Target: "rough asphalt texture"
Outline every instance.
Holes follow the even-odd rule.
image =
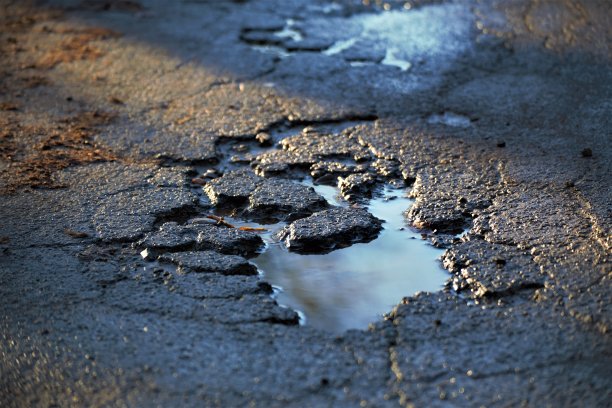
[[[363,35],[361,27],[385,31],[384,13],[400,13],[405,2],[382,3],[341,0],[334,3],[304,0],[66,1],[35,2],[2,0],[0,11],[0,406],[263,406],[610,406],[612,383],[610,284],[612,127],[612,21],[609,3],[603,0],[413,1],[407,12],[411,37],[402,43],[411,58],[408,69],[385,64],[389,48],[383,35]],[[303,219],[323,208],[319,196],[295,183],[309,174],[329,185],[342,176],[342,193],[359,200],[384,184],[411,185],[415,204],[407,213],[407,223],[422,229],[436,245],[448,248],[441,261],[450,274],[447,290],[409,297],[369,328],[337,336],[299,325],[297,314],[274,303],[271,287],[254,274],[246,260],[262,244],[257,232],[235,230],[206,218],[221,204],[237,205],[234,213],[249,218]],[[347,49],[332,48],[340,42],[355,39]],[[146,247],[153,251],[145,261],[138,253]]]

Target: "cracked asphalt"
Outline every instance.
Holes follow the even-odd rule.
[[[611,406],[612,358],[610,293],[612,229],[612,123],[612,13],[606,0],[457,0],[371,1],[193,0],[175,1],[85,0],[0,1],[0,406],[287,406],[294,407],[479,406]],[[280,237],[296,250],[325,251],[376,237],[381,222],[359,206],[385,185],[408,187],[415,203],[406,212],[406,225],[420,230],[434,246],[445,249],[440,262],[451,275],[443,291],[410,295],[367,329],[332,334],[300,323],[298,313],[275,303],[272,286],[261,278],[249,260],[265,244],[256,228],[231,228],[209,214],[225,214],[253,223],[286,222]],[[335,186],[352,206],[338,210],[299,180]]]

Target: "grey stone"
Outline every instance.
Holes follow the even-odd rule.
[[[285,174],[290,170],[295,169],[306,169],[317,160],[314,156],[306,154],[297,153],[284,150],[274,150],[258,155],[253,162],[255,171],[262,176],[277,176]]]
[[[92,219],[98,237],[105,241],[116,241],[129,242],[139,238],[146,231],[150,230],[153,223],[158,219],[168,215],[178,216],[194,213],[197,206],[197,199],[193,193],[177,188],[165,188],[153,191],[148,188],[142,188],[116,194],[106,198],[97,210]]]
[[[493,192],[499,181],[499,174],[493,169],[465,169],[460,172],[450,172],[448,168],[436,168],[436,170],[419,172],[410,195],[416,198],[415,203],[406,215],[416,228],[420,228],[434,230],[438,232],[459,233],[469,224],[470,219],[480,211],[491,205]],[[435,204],[430,198],[436,197]]]
[[[327,204],[324,198],[315,193],[313,189],[289,180],[278,178],[263,179],[247,169],[229,172],[207,184],[205,190],[213,203],[220,207],[228,206],[239,207],[246,206],[245,215],[251,218],[274,220],[292,220],[307,216],[318,210],[325,208]]]
[[[172,279],[167,285],[169,290],[184,296],[196,299],[207,299],[211,298],[224,299],[239,299],[246,295],[270,295],[272,292],[270,285],[260,281],[258,277],[254,275],[229,275],[217,273],[186,273],[183,271],[177,271],[172,274]]]
[[[254,161],[256,171],[262,175],[277,175],[291,169],[307,169],[315,163],[325,159],[346,159],[360,161],[369,158],[369,151],[359,144],[357,139],[351,136],[350,128],[340,133],[334,134],[321,133],[313,129],[309,131],[285,138],[279,143],[283,150],[275,150],[261,154]]]

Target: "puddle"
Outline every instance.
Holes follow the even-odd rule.
[[[443,124],[449,126],[466,128],[471,126],[471,120],[466,116],[458,114],[451,112],[445,112],[442,114],[434,114],[428,117],[427,122],[430,124]]]
[[[421,239],[420,235],[405,227],[404,211],[410,207],[412,200],[404,197],[405,191],[387,188],[382,196],[371,200],[367,207],[370,212],[385,221],[383,230],[377,239],[371,242],[358,244],[323,255],[302,255],[289,252],[282,244],[270,240],[271,233],[265,236],[268,245],[266,251],[253,260],[267,281],[278,288],[277,297],[279,304],[290,307],[303,313],[303,323],[332,332],[342,332],[348,329],[363,329],[389,311],[405,297],[421,291],[439,291],[449,276],[441,267],[438,260],[442,252]],[[316,190],[333,204],[348,205],[339,198],[336,188],[325,186],[314,186]]]
[[[302,184],[314,188],[317,193],[326,199],[328,203],[334,205],[343,207],[348,206],[348,202],[342,199],[339,191],[336,187],[325,185],[316,185],[311,181],[303,181]]]

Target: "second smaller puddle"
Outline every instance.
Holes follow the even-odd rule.
[[[367,207],[373,215],[385,221],[380,236],[369,243],[360,243],[322,255],[303,255],[289,252],[282,243],[268,241],[266,251],[253,260],[268,282],[280,289],[277,298],[278,303],[302,312],[306,324],[333,332],[342,332],[348,329],[364,329],[383,314],[389,311],[405,297],[421,291],[439,291],[449,277],[438,261],[441,251],[422,240],[420,235],[406,227],[404,213],[413,202],[404,196],[405,191],[386,188],[381,197],[371,199]],[[324,196],[331,204],[347,205],[336,196],[337,191],[334,187],[314,186],[318,193]]]

